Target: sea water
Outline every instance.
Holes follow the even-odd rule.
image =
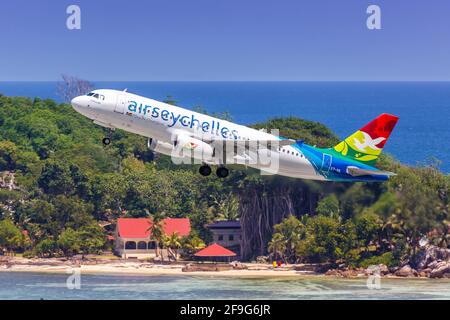
[[[0,272],[0,299],[81,299],[85,300],[108,299],[149,299],[153,300],[164,299],[266,299],[270,300],[279,299],[427,299],[450,299],[450,279],[431,280],[427,279],[386,279],[382,278],[377,290],[367,284],[367,279],[345,279],[322,276],[244,277],[232,278],[206,275],[196,276],[179,276],[87,275],[81,274],[79,289],[68,289],[67,284],[68,275],[62,274],[6,272]]]

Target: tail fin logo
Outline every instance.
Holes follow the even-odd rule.
[[[377,139],[372,139],[368,134],[362,131],[360,131],[363,136],[363,140],[362,142],[357,138],[355,137],[353,141],[353,145],[360,151],[362,152],[366,152],[366,148],[368,148],[375,152],[379,150],[382,150],[376,146],[382,142],[383,141],[387,139],[383,137],[375,138]]]
[[[382,150],[391,132],[395,126],[398,120],[398,117],[387,114],[383,114],[378,117],[334,147],[334,150],[344,156],[352,158],[372,165],[378,157]]]

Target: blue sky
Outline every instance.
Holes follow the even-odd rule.
[[[109,0],[58,1],[50,0],[5,0],[0,3],[0,81],[31,80],[57,80],[62,72],[91,80],[198,80],[205,81],[228,80],[289,80],[319,81],[374,80],[414,80],[450,80],[450,0],[415,1],[411,0],[303,0],[282,0],[276,1],[254,0],[179,0],[160,0],[156,1],[132,0],[123,1]],[[81,7],[82,29],[73,31],[66,29],[66,7],[74,3]],[[380,5],[382,14],[382,30],[368,30],[366,26],[366,9],[371,4]]]

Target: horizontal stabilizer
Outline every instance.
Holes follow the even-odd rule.
[[[347,167],[347,173],[353,176],[362,176],[366,175],[379,176],[395,176],[396,174],[392,172],[386,171],[377,170],[363,169],[356,167]]]

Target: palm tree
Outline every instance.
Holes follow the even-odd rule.
[[[202,249],[206,247],[206,245],[204,241],[199,237],[195,235],[190,235],[190,236],[183,239],[183,248],[191,255]]]
[[[177,261],[178,253],[178,249],[181,248],[182,244],[180,240],[180,238],[177,232],[173,232],[170,236],[165,236],[164,239],[164,243],[167,248],[170,255],[174,260],[175,261]]]
[[[272,238],[272,239],[269,243],[268,249],[273,255],[276,261],[279,256],[283,261],[284,259],[284,254],[287,248],[287,242],[284,236],[280,233],[275,233]]]
[[[158,258],[161,248],[161,260],[163,261],[164,258],[162,250],[164,246],[164,237],[163,218],[164,218],[163,214],[155,214],[151,222],[149,222],[150,226],[148,230],[149,230],[153,239],[157,242],[156,251],[156,255]]]
[[[218,213],[218,220],[222,220],[231,221],[239,219],[239,212],[238,214],[239,206],[239,198],[231,192],[226,195],[221,199],[214,197],[214,204]]]

